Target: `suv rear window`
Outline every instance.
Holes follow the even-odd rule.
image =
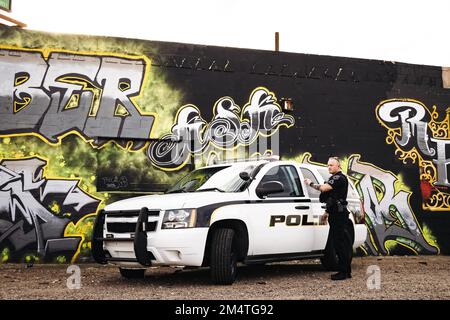
[[[310,179],[313,183],[318,184],[323,182],[321,181],[319,182],[316,177],[311,170],[304,168],[300,168],[301,171],[304,178],[306,179]],[[307,189],[308,193],[311,198],[319,198],[320,194],[320,191],[315,189],[308,185],[307,184]]]

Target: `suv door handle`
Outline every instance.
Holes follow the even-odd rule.
[[[310,207],[308,206],[296,206],[295,209],[303,210],[310,209]]]
[[[322,205],[324,206],[321,206],[322,209],[326,209],[326,205]]]

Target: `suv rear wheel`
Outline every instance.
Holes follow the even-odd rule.
[[[210,263],[212,281],[216,284],[221,284],[230,285],[235,281],[237,273],[237,255],[234,242],[235,232],[233,229],[226,228],[216,229],[212,237]]]

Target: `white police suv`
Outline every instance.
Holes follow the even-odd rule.
[[[189,266],[210,266],[212,281],[218,284],[230,284],[234,282],[237,272],[237,263],[251,264],[319,257],[326,270],[333,270],[336,266],[336,255],[328,240],[329,225],[320,218],[324,212],[323,204],[319,202],[319,192],[304,184],[304,178],[308,178],[317,183],[323,183],[330,175],[325,167],[271,159],[226,163],[204,167],[189,173],[164,194],[136,197],[112,203],[99,213],[94,224],[92,253],[95,260],[102,264],[110,263],[118,265],[121,273],[126,278],[143,277],[146,267],[160,265]],[[354,249],[363,244],[367,236],[367,230],[364,221],[364,214],[358,194],[350,181],[349,187],[348,206],[355,233],[351,235]]]

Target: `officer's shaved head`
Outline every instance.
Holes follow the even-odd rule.
[[[341,171],[340,162],[339,158],[337,157],[330,157],[327,164],[329,173],[332,174],[334,174],[340,171]]]
[[[336,162],[339,166],[340,168],[340,159],[337,157],[329,157],[329,162],[330,160]]]

